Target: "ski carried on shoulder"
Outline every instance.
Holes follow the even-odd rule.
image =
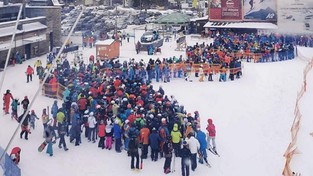
[[[218,156],[219,157],[220,157],[219,153],[215,150],[217,149],[209,148],[207,149],[213,154]]]

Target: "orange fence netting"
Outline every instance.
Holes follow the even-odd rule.
[[[292,159],[294,154],[298,154],[299,152],[297,149],[296,142],[297,144],[297,138],[300,126],[301,119],[302,117],[299,107],[299,101],[301,100],[305,93],[307,89],[306,90],[307,84],[307,74],[312,70],[313,64],[313,57],[308,63],[304,69],[303,72],[303,84],[300,91],[297,95],[295,108],[294,113],[295,117],[291,128],[291,141],[288,146],[287,150],[285,151],[284,156],[286,159],[286,160],[282,175],[283,174],[285,176],[294,176],[294,172],[293,174],[291,167],[290,169],[290,163]]]

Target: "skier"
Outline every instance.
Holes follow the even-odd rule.
[[[162,125],[160,126],[158,132],[159,130],[159,137],[161,138],[160,145],[160,154],[162,158],[163,156],[163,146],[165,142],[167,136],[169,136],[169,131],[167,127],[166,120],[166,118],[162,118],[161,121]]]
[[[139,169],[139,154],[138,150],[139,144],[137,139],[132,136],[130,139],[128,147],[128,151],[130,156],[131,156],[131,169],[134,170],[136,166],[136,170],[137,169]],[[135,163],[134,159],[136,158],[136,165],[135,167],[134,165],[134,161]]]
[[[126,119],[123,126],[123,130],[124,144],[124,150],[128,151],[128,146],[129,140],[128,131],[130,127],[129,122],[130,121]]]
[[[19,147],[14,147],[11,151],[10,156],[12,160],[15,164],[18,164],[20,161],[21,148]]]
[[[3,103],[4,107],[3,105],[3,109],[5,113],[5,114],[9,114],[10,101],[11,99],[14,100],[13,96],[10,92],[10,90],[7,90],[3,97],[3,101],[4,101]]]
[[[208,122],[207,128],[206,129],[208,133],[207,137],[207,141],[208,149],[212,149],[210,142],[212,140],[213,151],[217,150],[216,149],[215,137],[216,135],[215,125],[213,124],[213,120],[209,118],[207,122]]]
[[[206,136],[204,132],[199,129],[197,129],[196,137],[200,144],[199,155],[199,163],[203,164],[203,160],[205,161],[207,166],[209,166],[209,164],[207,160],[207,155],[206,151],[207,145]]]
[[[164,153],[165,157],[164,169],[164,173],[167,174],[171,172],[171,168],[172,154],[173,147],[172,146],[171,138],[172,137],[168,136],[164,145],[163,148]]]
[[[19,124],[21,122],[23,117],[26,112],[27,114],[23,122],[22,121],[21,130],[22,130],[20,134],[20,138],[22,139],[24,132],[25,134],[25,139],[28,140],[28,133],[31,134],[31,133],[28,127],[29,120],[30,116],[28,112],[27,111],[23,111],[25,112],[20,116],[19,116],[18,120]]]
[[[189,171],[190,159],[191,153],[189,149],[188,148],[188,143],[185,141],[183,141],[183,148],[181,149],[180,150],[179,156],[183,159],[181,159],[181,164],[182,176],[189,176]]]
[[[34,72],[33,68],[29,65],[28,66],[26,72],[25,72],[27,76],[27,83],[30,81],[32,81],[32,76],[34,73]]]
[[[197,153],[199,153],[200,145],[198,141],[194,136],[194,133],[189,133],[188,135],[188,139],[186,139],[187,142],[191,153],[190,157],[191,163],[191,167],[192,171],[196,171],[195,170],[197,167]]]
[[[29,120],[30,124],[30,128],[36,129],[35,128],[35,123],[36,119],[39,120],[39,119],[35,113],[35,111],[33,110],[31,110],[30,119]]]

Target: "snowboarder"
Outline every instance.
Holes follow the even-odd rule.
[[[58,147],[61,148],[62,148],[62,144],[64,149],[66,152],[68,149],[66,146],[65,137],[65,133],[66,135],[67,129],[66,123],[64,120],[63,123],[59,124],[58,129],[58,133],[60,138]]]
[[[5,114],[9,114],[10,101],[11,99],[14,100],[13,96],[10,92],[10,90],[7,90],[3,97],[3,102],[4,100],[3,105],[3,109],[5,113]]]
[[[44,133],[45,141],[46,142],[48,146],[47,147],[46,153],[50,155],[48,156],[53,156],[53,150],[52,146],[54,142],[53,139],[54,138],[55,138],[54,128],[53,126],[53,122],[50,121],[48,124],[47,128],[44,129]]]

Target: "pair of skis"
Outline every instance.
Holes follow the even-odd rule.
[[[219,158],[220,156],[216,149],[214,149],[210,147],[207,149],[213,154],[218,156]]]

